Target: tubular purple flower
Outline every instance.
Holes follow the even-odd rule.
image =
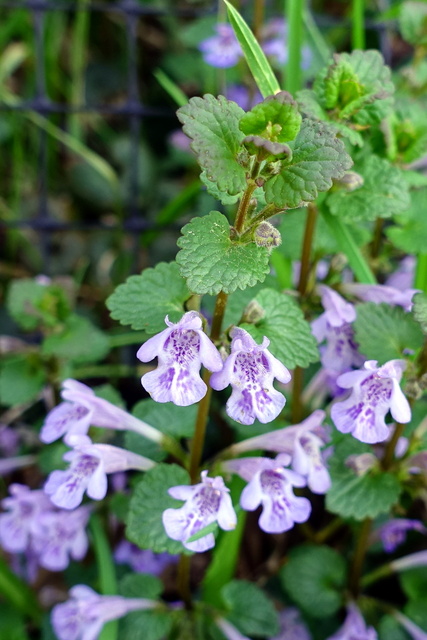
[[[259,449],[292,455],[294,448],[296,438],[303,434],[311,432],[326,442],[328,438],[326,430],[322,425],[326,414],[321,410],[316,410],[308,417],[300,423],[295,425],[289,426],[244,440],[231,446],[229,450],[234,455],[249,451],[253,451]]]
[[[85,529],[89,520],[91,509],[85,505],[70,512],[58,511],[45,512],[39,515],[34,524],[32,534],[32,547],[37,555],[38,563],[43,567],[51,571],[63,571],[68,565],[71,559],[81,561],[86,554],[88,547],[88,540]]]
[[[232,26],[226,23],[219,23],[215,25],[216,35],[203,40],[199,45],[199,49],[202,53],[206,63],[212,66],[220,68],[227,68],[235,66],[242,55],[242,50],[233,30]]]
[[[85,585],[77,585],[70,590],[70,600],[55,606],[51,614],[51,620],[53,628],[58,640],[96,640],[106,622],[120,618],[132,611],[153,609],[158,605],[157,601],[140,598],[126,598],[119,596],[101,596]]]
[[[394,611],[392,615],[398,621],[414,640],[427,640],[427,633],[423,630],[405,615],[398,611]]]
[[[386,303],[392,306],[401,306],[404,310],[409,312],[413,306],[412,299],[415,294],[421,290],[408,288],[403,290],[390,286],[378,284],[373,285],[357,283],[346,283],[341,287],[345,292],[355,296],[362,300],[377,303]]]
[[[325,494],[329,489],[331,485],[331,480],[321,452],[321,448],[324,444],[323,440],[308,430],[305,434],[301,434],[296,438],[295,443],[292,461],[292,467],[297,473],[306,478],[307,484],[312,492],[318,494]]]
[[[374,627],[367,627],[363,617],[358,608],[354,603],[350,603],[347,607],[347,616],[342,626],[334,635],[329,637],[328,640],[356,640],[377,640],[378,637]]]
[[[202,321],[200,315],[196,312],[192,311],[184,314],[180,321],[175,324],[170,322],[167,315],[165,321],[168,328],[145,342],[137,353],[138,359],[146,363],[158,357],[158,368],[142,376],[141,383],[156,402],[164,403],[170,401],[179,406],[186,406],[196,403],[206,395],[207,387],[199,375],[201,365],[205,366],[209,371],[221,371],[223,363],[219,352],[202,329]]]
[[[392,571],[398,572],[413,568],[424,566],[427,566],[427,551],[420,551],[403,557],[390,562],[389,566]]]
[[[242,635],[238,629],[227,620],[223,618],[216,618],[215,623],[222,632],[227,639],[228,640],[250,640],[247,637]]]
[[[275,377],[284,384],[290,381],[291,375],[286,367],[268,351],[269,341],[265,336],[261,345],[257,344],[246,330],[235,327],[232,331],[231,353],[225,362],[222,370],[212,375],[210,381],[211,387],[216,390],[221,390],[230,385],[232,386],[232,393],[226,405],[226,410],[229,416],[238,422],[247,425],[252,424],[256,418],[263,423],[267,423],[275,419],[284,407],[286,400],[284,396],[273,388],[273,381]]]
[[[324,285],[319,285],[318,289],[321,294],[322,304],[326,311],[311,323],[312,333],[316,338],[319,344],[326,340],[326,346],[320,348],[322,365],[329,371],[342,373],[348,370],[353,366],[360,366],[363,362],[363,357],[358,353],[357,344],[354,339],[354,331],[351,324],[356,318],[355,306],[347,302],[334,290]]]
[[[337,383],[344,389],[352,389],[351,395],[344,400],[335,403],[331,410],[331,417],[338,430],[343,433],[351,433],[354,437],[363,442],[372,444],[386,440],[390,433],[390,428],[386,424],[384,419],[386,414],[390,409],[392,417],[400,423],[408,423],[411,418],[411,408],[399,385],[406,364],[405,360],[391,360],[379,368],[376,361],[366,361],[362,370],[345,373],[337,379]]]
[[[279,613],[280,626],[281,630],[278,635],[269,640],[312,640],[312,637],[305,624],[300,620],[300,612],[294,607],[288,607]]]
[[[263,510],[259,520],[260,529],[268,533],[281,533],[291,529],[295,523],[305,522],[309,518],[311,511],[311,505],[308,499],[294,495],[291,487],[302,487],[306,485],[306,480],[296,472],[285,468],[281,465],[289,463],[289,455],[281,454],[274,460],[267,458],[243,458],[227,461],[222,464],[224,470],[236,473],[249,482],[242,492],[240,500],[240,504],[243,509],[249,511],[254,511],[262,504]]]
[[[141,549],[127,540],[122,540],[116,548],[114,554],[115,561],[119,564],[128,564],[136,573],[148,573],[156,576],[160,575],[167,566],[174,564],[178,561],[179,556],[166,553],[157,554],[148,549]]]
[[[105,497],[107,490],[107,474],[131,469],[148,470],[156,464],[147,458],[117,447],[105,444],[93,444],[88,436],[76,435],[69,437],[69,444],[74,447],[72,451],[68,451],[62,458],[72,463],[67,471],[53,471],[49,476],[44,486],[44,491],[56,506],[66,509],[73,509],[81,503],[85,490],[90,498],[100,500]]]
[[[215,539],[212,532],[192,542],[186,541],[211,523],[216,522],[224,530],[231,530],[235,528],[237,521],[229,493],[229,489],[225,486],[222,477],[209,478],[206,470],[201,473],[202,482],[192,486],[183,485],[170,488],[168,492],[171,496],[179,500],[185,500],[185,504],[181,508],[175,509],[167,509],[163,514],[163,522],[167,535],[171,538],[182,542],[187,549],[198,552],[203,552],[215,546]]]
[[[117,430],[132,430],[157,443],[162,443],[165,437],[161,432],[104,399],[97,397],[92,389],[86,385],[73,379],[68,379],[63,382],[61,395],[64,401],[49,413],[40,433],[40,439],[46,443],[52,442],[65,435],[64,441],[68,444],[69,436],[78,435],[86,435],[90,426],[106,428]]]
[[[9,490],[10,496],[2,500],[1,505],[8,512],[0,514],[0,544],[7,551],[12,553],[23,552],[29,547],[31,535],[36,521],[43,513],[51,510],[52,506],[51,502],[42,490],[32,490],[25,485],[17,484],[11,484]]]
[[[386,552],[391,553],[395,551],[397,547],[405,541],[407,532],[410,530],[414,530],[427,535],[427,528],[420,522],[416,520],[401,518],[392,519],[377,529],[374,533],[374,537],[380,539]]]

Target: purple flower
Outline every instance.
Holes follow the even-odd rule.
[[[167,535],[172,539],[181,541],[186,548],[198,552],[203,552],[213,547],[215,543],[214,535],[210,533],[193,542],[187,542],[187,540],[213,522],[218,522],[219,527],[225,530],[233,530],[236,525],[236,515],[229,494],[229,490],[224,484],[222,477],[218,476],[214,478],[207,477],[207,470],[201,473],[202,482],[192,486],[178,486],[170,488],[168,492],[171,496],[179,500],[186,500],[185,504],[180,509],[167,509],[163,514],[163,522]]]
[[[178,556],[165,553],[158,554],[146,549],[141,549],[127,540],[122,540],[116,548],[114,554],[115,561],[119,564],[128,564],[136,573],[148,573],[157,576],[161,574],[166,567],[173,563],[177,563]]]
[[[416,261],[415,256],[407,256],[400,261],[397,270],[388,277],[385,283],[386,285],[403,291],[411,288],[414,280],[414,276]]]
[[[282,465],[289,463],[289,455],[281,454],[274,460],[267,458],[241,458],[223,463],[223,469],[236,473],[249,482],[242,492],[240,500],[240,505],[244,510],[253,511],[262,504],[263,510],[259,520],[260,528],[268,533],[280,533],[291,529],[295,523],[305,522],[309,518],[311,511],[311,504],[307,498],[294,496],[292,487],[303,487],[306,483],[305,479],[297,473],[288,469],[284,469]]]
[[[40,439],[46,443],[52,442],[65,435],[65,441],[68,445],[69,437],[75,435],[86,435],[90,425],[117,430],[133,430],[153,441],[160,443],[165,439],[161,432],[104,399],[97,397],[92,389],[86,385],[73,379],[68,379],[63,382],[61,396],[66,401],[54,408],[48,415],[40,433]]]
[[[244,111],[248,111],[254,106],[259,103],[263,100],[262,96],[257,89],[252,96],[248,88],[242,85],[233,84],[227,87],[227,89],[225,94],[227,99],[236,102]]]
[[[402,571],[409,569],[423,566],[427,566],[427,551],[420,551],[403,557],[392,561],[389,565],[390,569],[397,572]]]
[[[392,306],[402,306],[406,311],[410,311],[413,305],[412,298],[419,290],[410,288],[403,290],[390,286],[378,284],[374,285],[355,283],[347,283],[342,287],[345,292],[355,296],[365,301],[377,303],[386,303]]]
[[[377,640],[377,634],[373,627],[367,627],[365,622],[358,608],[354,603],[350,603],[347,607],[347,616],[343,625],[334,635],[329,637],[328,640]]]
[[[192,311],[184,314],[180,321],[175,324],[170,322],[167,315],[165,321],[168,328],[144,343],[138,351],[137,356],[142,362],[148,362],[158,357],[158,368],[142,376],[141,382],[143,386],[150,394],[154,400],[161,403],[170,401],[179,406],[186,406],[196,403],[205,396],[207,389],[206,385],[200,377],[199,372],[202,364],[210,371],[221,371],[223,364],[219,352],[202,329],[202,320],[198,313]]]
[[[329,489],[331,485],[331,480],[321,452],[321,448],[324,444],[323,440],[309,431],[305,432],[296,437],[292,460],[292,467],[297,473],[306,478],[307,485],[313,493],[320,494],[325,494]]]
[[[269,640],[311,640],[311,635],[306,626],[301,620],[299,611],[293,607],[288,607],[279,614],[281,632],[277,635]]]
[[[407,531],[411,530],[415,530],[420,532],[426,534],[427,530],[422,523],[416,520],[400,518],[392,519],[375,531],[375,537],[379,537],[383,545],[384,549],[387,553],[391,553],[395,551],[397,547],[405,541]]]
[[[242,635],[234,625],[233,625],[227,620],[223,618],[216,618],[215,622],[227,640],[250,640],[247,637]]]
[[[202,53],[206,63],[212,66],[222,68],[227,68],[235,66],[242,55],[241,47],[236,37],[232,26],[226,23],[219,23],[215,25],[216,35],[203,40],[199,45],[199,49]]]
[[[37,555],[39,565],[51,571],[61,571],[67,567],[71,559],[80,560],[86,555],[88,547],[88,540],[85,529],[90,515],[90,508],[85,506],[78,508],[71,512],[57,511],[46,512],[39,515],[33,526],[32,547]]]
[[[54,607],[51,616],[52,627],[59,640],[96,640],[104,624],[109,621],[117,619],[132,611],[151,609],[157,607],[157,602],[152,600],[133,598],[126,598],[119,596],[101,596],[85,585],[76,585],[70,591],[71,599]]]
[[[268,423],[278,416],[285,404],[286,400],[284,396],[273,388],[273,381],[275,377],[284,384],[290,381],[291,375],[286,367],[268,351],[269,341],[265,336],[261,345],[257,345],[249,333],[242,329],[236,327],[231,330],[231,353],[225,362],[222,371],[215,373],[211,376],[210,383],[213,389],[221,390],[230,384],[232,388],[232,394],[227,403],[226,408],[228,415],[236,421],[246,425],[252,424],[256,418],[263,423]]]
[[[5,550],[12,553],[24,552],[29,548],[31,536],[35,523],[43,513],[52,509],[52,504],[42,490],[31,490],[27,486],[19,484],[12,484],[9,489],[10,496],[2,500],[2,506],[7,512],[0,515],[0,543]]]
[[[427,633],[419,627],[407,617],[398,611],[394,611],[392,615],[404,628],[414,640],[427,640]]]
[[[317,410],[300,424],[286,427],[245,440],[233,445],[230,449],[233,455],[247,451],[258,449],[288,454],[292,460],[292,466],[295,471],[306,478],[309,488],[315,493],[326,493],[330,486],[330,477],[320,450],[328,439],[327,432],[322,425],[325,415],[325,411]]]
[[[81,503],[85,490],[90,498],[100,500],[105,497],[107,490],[107,474],[130,469],[148,470],[153,467],[155,463],[148,459],[123,449],[105,444],[93,444],[88,436],[75,435],[69,437],[69,444],[75,448],[64,455],[63,459],[71,462],[69,469],[65,471],[56,470],[50,474],[44,486],[45,493],[50,496],[51,501],[57,506],[66,509],[73,509]]]
[[[411,418],[411,408],[399,385],[403,372],[406,367],[406,362],[402,360],[391,360],[379,368],[376,361],[366,361],[362,370],[345,373],[339,377],[337,381],[340,386],[346,389],[352,389],[350,396],[346,399],[335,403],[331,410],[331,416],[338,430],[344,433],[350,433],[359,440],[366,443],[376,443],[386,440],[390,432],[390,428],[386,424],[384,418],[389,409],[394,419],[401,423],[408,423]]]
[[[354,339],[354,331],[351,324],[356,318],[355,306],[347,302],[334,290],[322,284],[318,288],[321,294],[322,304],[325,310],[311,325],[312,331],[319,344],[326,340],[326,346],[321,348],[321,360],[323,367],[332,372],[345,372],[353,366],[360,366],[364,360],[357,350],[357,345]]]

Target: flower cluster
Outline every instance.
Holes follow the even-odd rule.
[[[5,513],[0,514],[0,544],[7,551],[11,553],[24,553],[31,557],[37,565],[51,571],[61,571],[67,567],[71,559],[80,561],[85,556],[88,548],[88,539],[85,531],[90,515],[90,507],[86,506],[81,507],[71,512],[65,512],[55,507],[43,491],[39,490],[30,490],[26,485],[12,484],[10,488],[10,496],[4,499],[2,503]]]
[[[143,386],[158,403],[171,401],[178,406],[187,406],[201,400],[207,392],[207,387],[199,374],[202,364],[214,374],[210,378],[210,386],[216,390],[221,390],[231,384],[232,394],[226,405],[227,414],[240,423],[250,425],[257,419],[263,423],[269,422],[278,416],[286,401],[285,397],[273,388],[274,377],[283,383],[290,382],[291,376],[286,367],[268,351],[269,341],[266,337],[259,346],[246,330],[235,327],[231,332],[231,352],[224,363],[216,348],[203,331],[201,317],[195,312],[187,312],[177,324],[171,323],[166,316],[167,329],[150,339],[139,349],[137,356],[143,363],[158,357],[158,365],[156,369],[144,375],[141,380]]]

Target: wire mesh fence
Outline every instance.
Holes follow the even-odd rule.
[[[187,4],[173,0],[166,0],[161,4],[149,4],[136,0],[99,1],[81,0],[0,0],[0,14],[4,20],[11,12],[24,14],[32,41],[33,79],[30,91],[8,94],[0,100],[0,112],[30,117],[21,121],[23,127],[32,127],[32,143],[36,156],[33,180],[34,197],[30,207],[23,206],[18,195],[15,200],[22,206],[12,207],[13,211],[0,212],[0,231],[31,230],[33,240],[38,243],[43,271],[49,274],[53,235],[57,233],[103,231],[126,234],[132,239],[128,245],[136,255],[142,234],[157,228],[156,219],[146,215],[140,199],[140,175],[146,168],[141,165],[140,141],[142,135],[149,132],[155,122],[159,129],[169,126],[174,112],[172,103],[152,104],[142,90],[141,79],[144,75],[139,38],[141,23],[164,19],[192,19],[215,15],[218,9],[217,0]],[[99,169],[110,169],[102,164],[102,146],[96,142],[94,151],[90,134],[79,140],[79,136],[70,135],[70,122],[79,122],[86,118],[97,118],[127,133],[129,143],[125,151],[127,170],[123,180],[120,206],[113,209],[116,215],[108,216],[77,215],[59,216],[51,213],[52,189],[50,175],[51,168],[76,157],[98,163]],[[71,24],[83,15],[87,16],[94,34],[94,23],[100,23],[98,38],[115,39],[114,30],[120,31],[123,59],[120,81],[120,97],[106,100],[94,99],[84,91],[71,91],[72,97],[52,95],[46,75],[47,48],[55,34],[48,22],[53,14],[62,14]],[[377,32],[379,45],[387,61],[390,61],[388,26],[372,21],[366,27]],[[321,27],[334,27],[337,22],[323,15],[318,21]],[[106,28],[105,16],[110,17],[105,37],[101,31]]]

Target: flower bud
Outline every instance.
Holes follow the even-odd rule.
[[[263,221],[257,228],[255,232],[254,239],[257,246],[271,248],[278,247],[281,243],[281,236],[279,231],[269,222]]]
[[[242,317],[242,321],[246,323],[255,324],[264,318],[265,314],[265,310],[263,308],[256,300],[252,300],[246,307],[243,313]]]
[[[355,190],[363,186],[364,182],[363,177],[359,174],[353,171],[348,171],[350,172],[346,172],[342,178],[333,181],[335,186],[340,189],[350,192]]]

